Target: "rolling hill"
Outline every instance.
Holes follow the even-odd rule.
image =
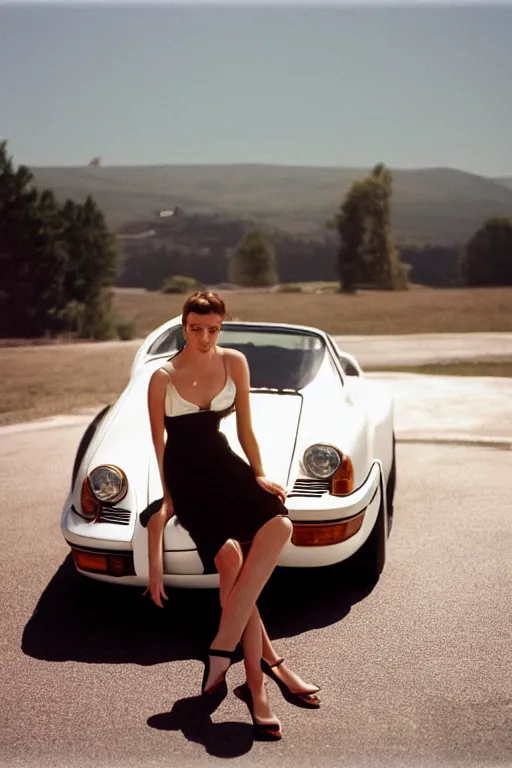
[[[131,222],[147,221],[161,210],[178,206],[188,213],[215,213],[237,218],[250,218],[299,236],[316,236],[325,233],[325,222],[333,216],[352,182],[364,176],[370,169],[341,167],[303,167],[272,165],[177,165],[165,166],[35,167],[31,169],[39,186],[52,187],[59,199],[70,197],[79,202],[91,193],[104,211],[111,228],[117,229]],[[431,244],[451,244],[465,241],[490,215],[512,215],[512,179],[492,179],[449,168],[430,168],[414,170],[394,170],[393,223],[396,240],[400,243]]]
[[[494,178],[494,181],[508,189],[512,190],[512,177],[496,177],[498,178]]]

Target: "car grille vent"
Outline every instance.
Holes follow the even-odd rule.
[[[312,478],[298,478],[295,482],[292,490],[288,495],[288,497],[320,497],[329,492],[330,490],[330,479],[323,480]]]
[[[130,510],[106,506],[102,506],[101,512],[97,522],[109,523],[121,525],[129,525],[131,513]]]

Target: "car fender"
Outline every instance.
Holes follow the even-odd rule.
[[[369,418],[373,424],[374,436],[374,454],[382,463],[384,477],[386,484],[390,474],[393,454],[394,418],[394,400],[392,390],[386,385],[381,382],[364,379],[365,400]]]
[[[292,474],[289,480],[293,483],[297,477],[303,477],[308,475],[303,463],[303,457],[307,448],[315,443],[329,443],[351,458],[354,470],[354,487],[358,488],[364,483],[374,458],[374,448],[373,421],[369,419],[365,402],[359,398],[355,401],[349,396],[348,389],[343,386],[338,374],[326,360],[314,381],[302,390],[303,403],[300,426],[294,453]]]

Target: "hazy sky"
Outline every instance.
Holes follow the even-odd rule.
[[[89,5],[0,5],[0,138],[6,138],[16,163],[35,165],[83,165],[99,154],[104,165],[186,163],[262,163],[369,166],[381,160],[392,167],[448,166],[489,175],[512,175],[512,6],[439,6],[427,5],[355,7],[286,4],[280,7],[249,5],[117,5],[103,6],[97,3]]]

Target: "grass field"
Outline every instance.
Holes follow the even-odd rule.
[[[512,288],[464,289],[439,290],[424,288],[412,288],[404,292],[387,292],[363,291],[353,296],[336,293],[272,293],[261,291],[220,291],[232,319],[270,321],[311,325],[336,335],[349,335],[495,331],[512,331]],[[180,314],[185,296],[126,289],[117,289],[114,296],[114,308],[120,315],[134,319],[138,336],[143,336],[168,319]]]
[[[430,332],[512,331],[512,288],[504,289],[445,290],[418,289],[394,294],[367,292],[351,297],[334,294],[290,294],[223,291],[231,317],[246,320],[264,320],[306,324],[320,327],[333,334],[396,334]],[[137,344],[128,342],[124,344],[86,344],[0,348],[0,368],[4,374],[0,379],[0,424],[20,422],[53,415],[97,408],[116,399],[126,384]],[[169,318],[179,314],[184,297],[137,291],[123,290],[115,293],[115,308],[118,313],[136,319],[138,336],[143,336]],[[444,373],[450,375],[512,376],[512,361],[476,365],[404,367],[398,369],[421,373]]]

